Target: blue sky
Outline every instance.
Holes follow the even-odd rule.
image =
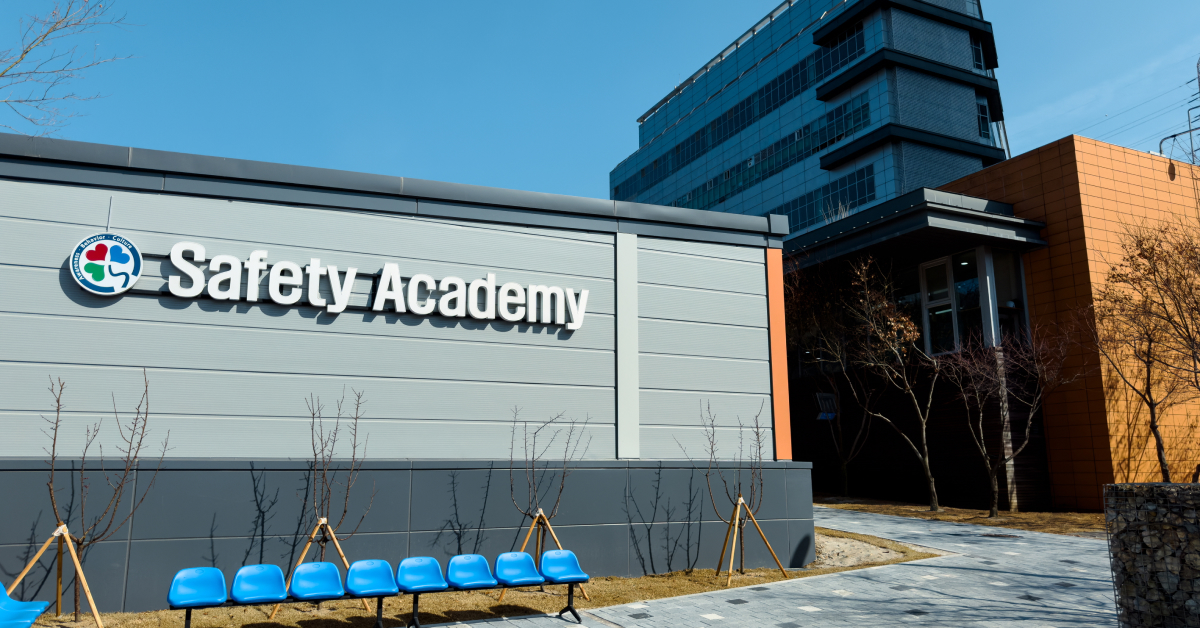
[[[637,147],[637,116],[777,5],[779,0],[720,0],[459,2],[402,0],[349,3],[119,0],[117,6],[135,27],[100,32],[82,41],[83,48],[134,57],[91,73],[76,91],[106,96],[77,106],[78,116],[57,135],[68,139],[605,198],[609,171]],[[1138,3],[1109,0],[984,0],[985,17],[995,24],[1009,139],[1017,153],[1075,133],[1144,150],[1156,149],[1159,137],[1186,127],[1184,112],[1196,90],[1196,60],[1200,51],[1200,1],[1160,0]],[[15,44],[19,15],[46,10],[50,0],[7,0],[0,9],[0,49]]]

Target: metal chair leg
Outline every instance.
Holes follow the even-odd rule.
[[[185,610],[185,628],[190,628],[192,616],[192,609],[189,608]]]
[[[419,621],[419,593],[413,593],[412,618],[405,628],[421,628],[421,625]]]
[[[377,620],[374,628],[383,628],[383,617],[384,597],[381,596],[377,598]]]
[[[568,583],[568,605],[557,615],[561,618],[566,613],[570,612],[573,617],[575,618],[577,623],[582,624],[582,621],[580,616],[574,607],[573,599],[574,589],[574,583]]]

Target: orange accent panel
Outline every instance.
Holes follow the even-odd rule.
[[[766,264],[769,319],[770,357],[772,384],[774,439],[776,460],[792,460],[792,451],[785,320],[782,249],[766,249]]]

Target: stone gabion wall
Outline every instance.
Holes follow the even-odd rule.
[[[1200,484],[1151,484],[1117,484],[1105,486],[1105,515],[1119,624],[1123,627],[1200,627],[1200,522],[1197,511],[1200,500]]]

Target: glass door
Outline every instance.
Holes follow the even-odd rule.
[[[954,351],[958,345],[958,337],[954,299],[954,293],[951,289],[952,271],[950,267],[950,258],[944,258],[921,266],[922,301],[925,314],[925,347],[927,352],[932,355]]]

